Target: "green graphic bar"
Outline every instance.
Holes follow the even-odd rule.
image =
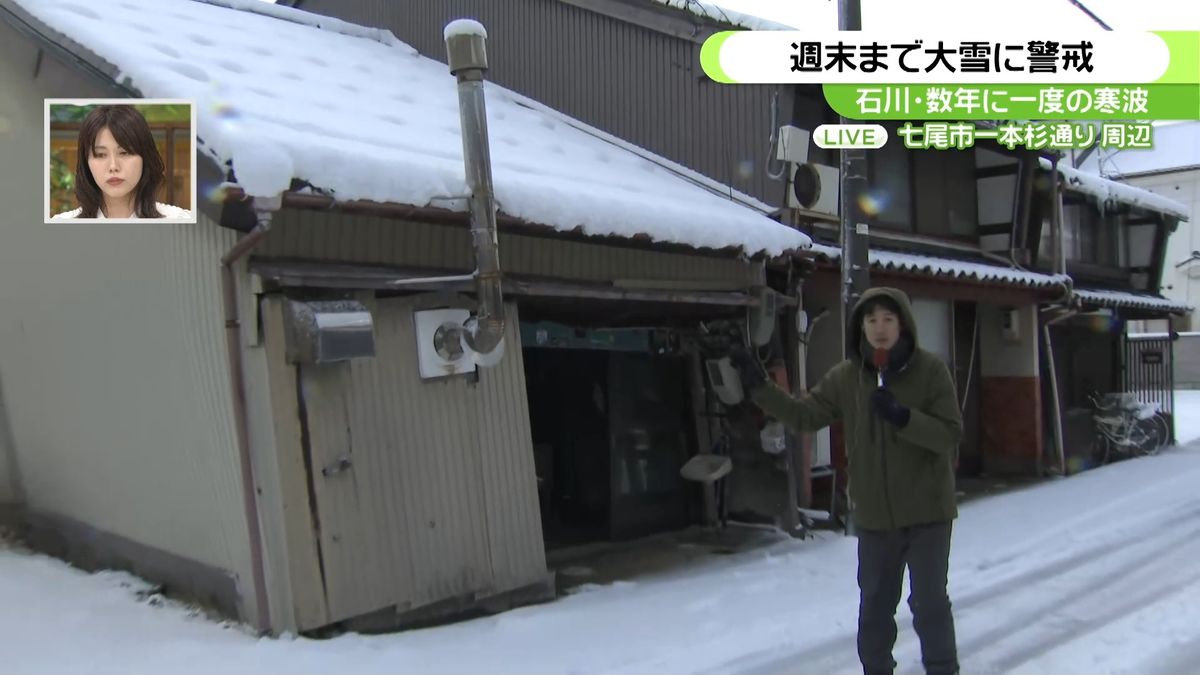
[[[1160,37],[1166,42],[1170,52],[1170,60],[1167,71],[1157,82],[1163,84],[1184,84],[1200,82],[1200,31],[1154,31]]]
[[[720,49],[724,42],[736,32],[734,31],[722,31],[709,36],[701,46],[700,59],[702,69],[708,77],[717,82],[729,84],[735,82],[725,73],[720,64]]]
[[[1134,85],[954,84],[822,84],[827,102],[839,115],[856,120],[985,120],[1008,119],[1073,120],[1200,120],[1200,84],[1192,83]]]
[[[704,72],[713,80],[722,83],[739,83],[722,66],[722,51],[731,52],[726,54],[726,63],[731,59],[739,66],[732,69],[745,76],[746,68],[756,64],[744,62],[748,59],[763,58],[740,37],[732,47],[728,40],[735,34],[753,38],[764,33],[775,35],[779,31],[722,31],[709,36],[702,45],[700,56],[700,64]],[[1150,85],[1187,85],[1200,86],[1200,31],[1174,31],[1168,30],[1151,32],[1165,43],[1169,54],[1169,61],[1165,73]],[[776,67],[790,55],[781,51],[779,55],[779,63],[763,64],[764,69],[774,72],[779,84],[815,81],[803,78],[791,79]],[[867,76],[868,80],[872,78],[887,79],[888,71],[880,69]],[[1041,85],[1020,83],[1021,74],[1013,73],[1014,82],[1008,84],[1012,87]],[[1181,119],[1196,119],[1191,112]],[[831,36],[812,34],[813,39]],[[1054,86],[1071,86],[1058,83]],[[756,78],[754,82],[765,82]]]

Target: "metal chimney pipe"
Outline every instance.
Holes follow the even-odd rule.
[[[480,354],[488,354],[500,346],[505,330],[505,320],[496,225],[496,207],[491,169],[484,90],[484,75],[488,67],[486,55],[486,29],[478,21],[460,18],[445,25],[444,34],[450,71],[457,79],[462,141],[466,177],[470,191],[471,235],[476,261],[475,279],[478,298],[477,316],[468,324],[464,337],[471,349]]]

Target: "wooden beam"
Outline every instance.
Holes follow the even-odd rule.
[[[285,361],[283,303],[280,298],[265,298],[262,308],[262,319],[265,325],[265,359],[268,377],[267,392],[271,414],[268,422],[272,425],[274,445],[266,455],[278,477],[280,509],[265,508],[263,518],[268,527],[278,528],[282,535],[283,551],[271,551],[284,554],[281,568],[286,569],[296,627],[303,631],[327,625],[330,620],[322,564],[315,507],[309,489],[309,472],[306,464],[304,434],[299,415],[296,369]],[[275,521],[275,515],[282,515],[283,522]],[[287,620],[276,625],[287,625]]]
[[[326,263],[313,261],[277,260],[256,258],[251,260],[250,269],[266,281],[279,287],[357,289],[384,291],[427,291],[474,292],[474,282],[459,279],[437,281],[436,276],[459,276],[465,273],[459,270],[371,267],[340,263]],[[502,283],[505,294],[515,296],[565,298],[703,305],[733,307],[753,307],[761,304],[756,296],[747,292],[652,288],[583,283],[551,279],[506,276]],[[421,279],[422,283],[409,283],[414,279]]]
[[[622,288],[588,285],[566,282],[526,281],[506,279],[503,284],[506,291],[514,295],[612,300],[618,300],[727,306],[759,306],[759,301],[754,296],[744,293]]]
[[[1128,270],[1103,266],[1081,262],[1067,261],[1066,270],[1069,275],[1077,279],[1091,279],[1122,283],[1127,285],[1129,281],[1129,275]]]
[[[985,167],[979,167],[974,170],[974,177],[978,179],[994,177],[1016,175],[1018,167],[1018,163],[1014,163],[1008,164],[1004,164]]]
[[[534,223],[499,212],[497,216],[498,229],[502,232],[542,238],[581,242],[599,246],[684,254],[692,256],[725,259],[740,257],[745,254],[740,247],[710,248],[699,248],[687,245],[654,241],[646,234],[638,234],[628,237],[612,235],[589,235],[583,233],[582,226],[569,230],[562,230],[546,225]],[[420,206],[362,200],[339,201],[325,195],[285,192],[282,196],[282,207],[304,210],[333,211],[415,221],[465,228],[470,226],[470,216],[468,212],[429,206]],[[240,187],[226,188],[223,200],[227,203],[241,202],[248,198]],[[774,266],[786,264],[787,258],[781,257],[767,261]]]
[[[978,234],[981,236],[996,235],[1010,235],[1013,228],[1011,221],[1010,223],[1002,223],[982,225],[984,224],[978,225]]]

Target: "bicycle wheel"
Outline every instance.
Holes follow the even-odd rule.
[[[1106,441],[1106,464],[1136,457],[1141,454],[1140,443],[1146,440],[1146,436],[1135,425],[1127,425],[1118,430],[1105,429],[1101,431]]]
[[[1154,415],[1153,419],[1153,423],[1159,435],[1159,440],[1158,445],[1154,448],[1153,453],[1161,449],[1170,445],[1172,441],[1170,424],[1165,414],[1159,412]]]
[[[1131,436],[1131,449],[1136,456],[1148,456],[1156,453],[1162,442],[1162,436],[1158,427],[1150,418],[1139,422]]]
[[[1109,460],[1110,450],[1112,443],[1106,434],[1099,432],[1095,434],[1093,441],[1093,459],[1097,467],[1106,465]]]

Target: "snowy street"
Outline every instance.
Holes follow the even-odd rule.
[[[122,573],[83,574],[60,562],[14,549],[0,551],[0,630],[4,637],[3,673],[349,672],[575,672],[848,673],[857,671],[854,643],[857,592],[854,580],[855,540],[824,532],[814,541],[782,541],[769,549],[721,557],[673,573],[590,587],[550,604],[444,627],[382,636],[349,635],[329,640],[255,639],[240,628],[215,622],[147,592],[144,583]],[[1194,673],[1200,661],[1200,475],[1200,441],[1189,446],[965,504],[955,527],[951,580],[963,673]],[[907,606],[901,603],[898,672],[922,673]],[[1181,440],[1199,437],[1200,395],[1183,391],[1179,400]]]

